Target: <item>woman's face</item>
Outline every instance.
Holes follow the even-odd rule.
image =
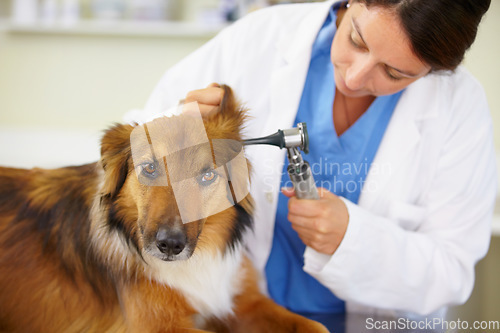
[[[405,34],[397,14],[387,9],[375,6],[368,8],[363,4],[354,1],[346,12],[339,26],[334,38],[331,49],[331,60],[335,68],[334,75],[337,88],[340,92],[349,97],[376,96],[393,94],[403,89],[411,83],[424,76],[430,71],[430,66],[424,63],[413,53],[409,39]]]

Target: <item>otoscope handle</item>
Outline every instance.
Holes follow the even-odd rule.
[[[288,148],[288,154],[289,164],[287,168],[287,171],[292,182],[293,183],[296,196],[299,199],[307,199],[318,200],[319,196],[311,170],[310,166],[308,162],[303,160],[301,155],[299,151],[295,148]]]

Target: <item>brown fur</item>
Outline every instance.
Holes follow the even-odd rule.
[[[101,161],[93,164],[49,170],[0,168],[0,332],[175,332],[205,328],[225,332],[321,332],[326,331],[321,325],[289,312],[262,295],[257,288],[257,275],[248,259],[243,259],[238,275],[240,287],[233,297],[233,313],[218,317],[207,315],[202,321],[196,320],[197,311],[182,290],[170,287],[166,282],[158,281],[145,251],[161,228],[181,230],[194,249],[193,257],[204,253],[214,257],[232,250],[240,244],[243,233],[250,226],[251,200],[249,196],[236,205],[214,215],[185,224],[179,223],[179,211],[174,200],[171,186],[147,186],[140,183],[132,160],[130,138],[133,126],[118,125],[106,132],[102,140]],[[239,135],[244,117],[228,87],[219,113],[204,122],[209,139],[240,139]],[[178,133],[177,137],[196,134],[189,132],[189,122],[182,116],[172,118],[176,125],[169,129]],[[191,153],[179,160],[174,166],[181,169],[190,163],[197,163],[204,157]],[[192,258],[182,261],[157,261],[162,265],[183,265]],[[169,169],[167,177],[171,177],[175,169]]]

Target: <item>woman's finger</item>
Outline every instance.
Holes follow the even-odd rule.
[[[185,99],[185,103],[196,102],[200,104],[204,104],[208,105],[217,106],[221,103],[224,92],[222,88],[213,86],[215,87],[210,87],[202,89],[195,90],[188,92]]]

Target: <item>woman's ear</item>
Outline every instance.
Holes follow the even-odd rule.
[[[101,141],[101,164],[104,170],[104,183],[102,189],[102,194],[111,199],[114,199],[122,187],[127,177],[129,170],[129,163],[131,156],[130,139],[130,135],[133,129],[132,125],[124,125],[118,124],[107,130]]]

